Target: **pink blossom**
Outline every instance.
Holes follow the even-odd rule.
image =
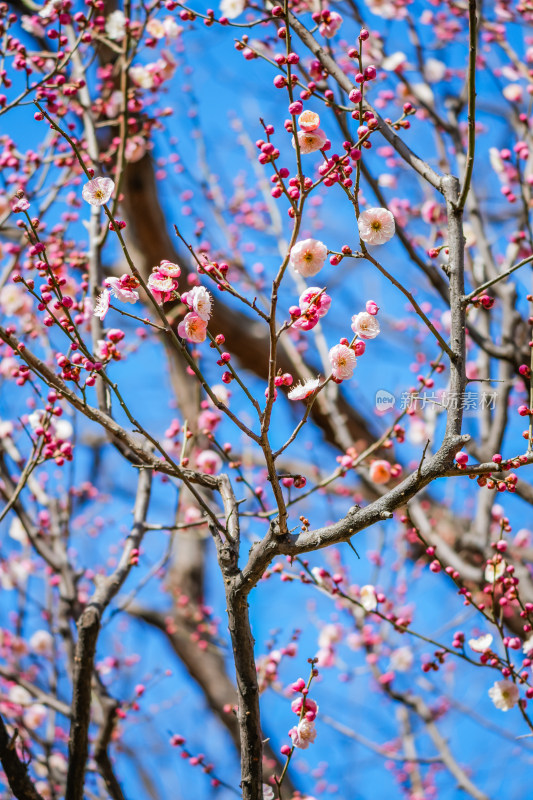
[[[361,240],[371,245],[380,245],[385,243],[391,239],[395,232],[395,222],[393,214],[385,208],[370,208],[361,213],[358,220],[359,233]]]
[[[166,259],[162,259],[158,268],[159,272],[166,276],[171,277],[175,279],[181,275],[181,268],[176,264]]]
[[[369,300],[366,304],[366,312],[373,316],[377,315],[379,308],[375,302],[371,300]]]
[[[313,239],[306,239],[299,242],[292,247],[290,253],[290,263],[294,270],[304,277],[310,277],[315,275],[323,268],[327,255],[327,247],[323,242]]]
[[[343,380],[351,378],[357,362],[354,351],[349,347],[342,344],[338,344],[331,348],[328,355],[331,364],[333,377],[338,380]]]
[[[311,306],[315,309],[319,318],[325,317],[331,305],[331,297],[318,287],[309,287],[300,295],[299,302],[299,306],[303,315]]]
[[[102,206],[108,202],[115,188],[115,183],[109,178],[98,177],[87,182],[84,186],[82,192],[82,198],[92,206]]]
[[[15,213],[20,213],[27,210],[30,204],[26,198],[17,199],[13,200],[12,207],[12,211]]]
[[[306,312],[304,313],[293,322],[293,326],[294,328],[306,331],[310,330],[318,324],[319,320],[318,312],[313,306],[309,306]]]
[[[198,314],[192,312],[187,314],[183,320],[178,324],[178,335],[194,343],[200,343],[206,340],[206,336],[207,322],[201,318]]]
[[[289,734],[292,740],[293,746],[302,749],[307,749],[310,743],[314,742],[316,738],[316,730],[314,721],[309,721],[304,717],[298,724],[289,731]]]
[[[294,401],[300,401],[308,398],[320,387],[320,377],[315,379],[310,379],[302,383],[297,384],[289,391],[288,396],[289,400]]]
[[[299,299],[299,307],[302,313],[293,323],[294,328],[302,330],[309,330],[315,327],[321,317],[325,316],[329,309],[331,304],[331,297],[324,292],[318,287],[311,287],[302,293]]]
[[[443,206],[433,200],[428,200],[421,206],[420,212],[422,219],[428,224],[436,225],[445,223],[446,219],[446,213]]]
[[[181,274],[181,270],[179,266],[167,260],[162,260],[159,266],[153,268],[153,270],[148,279],[147,284],[158,303],[163,303],[173,299],[178,288],[178,278]]]
[[[16,284],[9,283],[0,290],[0,305],[5,314],[9,316],[22,316],[31,312],[32,305],[32,299],[25,289]]]
[[[306,697],[305,700],[305,715],[308,720],[311,721],[315,719],[318,713],[319,707],[315,701]],[[291,702],[291,709],[294,713],[299,714],[301,713],[304,700],[303,696],[300,696]]]
[[[110,305],[110,291],[106,288],[96,299],[94,306],[94,315],[98,317],[103,321],[109,309]]]
[[[377,484],[383,484],[388,482],[391,477],[391,467],[388,461],[384,460],[374,460],[370,466],[369,472],[369,476],[372,481]]]
[[[126,274],[125,274],[120,277],[122,278],[111,277],[104,280],[104,284],[109,287],[113,296],[122,302],[130,303],[134,303],[139,299],[139,295],[135,288],[138,284],[137,280]]]
[[[307,132],[311,132],[315,130],[319,127],[320,123],[320,119],[319,115],[315,112],[308,110],[301,113],[298,119],[298,124],[303,131]]]
[[[134,163],[140,160],[145,154],[147,149],[146,142],[142,136],[136,136],[127,139],[125,153],[126,160],[130,163]]]
[[[309,154],[322,149],[328,140],[326,134],[320,129],[318,128],[312,131],[300,130],[297,135],[301,154]],[[293,147],[295,147],[295,141],[293,137]]]
[[[191,290],[182,294],[181,298],[182,302],[195,312],[204,320],[208,321],[210,318],[212,310],[212,295],[204,286],[194,286]]]
[[[359,336],[363,339],[373,339],[377,337],[380,332],[380,327],[379,322],[376,317],[366,312],[360,312],[359,314],[352,316],[351,329]]]
[[[342,24],[343,20],[342,16],[334,11],[323,12],[324,16],[327,14],[327,19],[319,25],[319,31],[325,38],[332,38],[338,30]]]
[[[202,450],[196,457],[196,463],[199,470],[207,474],[213,475],[221,471],[222,465],[222,459],[214,450]]]

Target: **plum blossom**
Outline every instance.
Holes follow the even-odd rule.
[[[43,705],[38,703],[34,703],[23,713],[23,720],[25,727],[30,730],[34,730],[40,727],[45,722],[48,713],[46,707]]]
[[[9,689],[8,698],[10,702],[16,705],[23,706],[27,706],[31,705],[33,699],[31,694],[23,687],[18,685],[14,685]]]
[[[25,546],[29,540],[25,529],[22,523],[18,517],[14,517],[9,529],[9,536],[14,540]]]
[[[158,19],[153,18],[148,21],[146,25],[146,29],[150,36],[156,39],[161,39],[165,37],[165,29],[162,21]]]
[[[103,321],[109,309],[110,305],[110,299],[111,295],[109,290],[105,289],[96,299],[94,306],[94,315],[98,317]]]
[[[495,682],[493,686],[489,689],[488,693],[495,707],[503,711],[507,711],[515,706],[519,699],[519,691],[517,687],[512,681],[504,680]]]
[[[383,484],[388,482],[391,477],[391,466],[388,461],[379,459],[372,462],[369,469],[369,476],[372,481],[377,484]]]
[[[196,457],[196,462],[198,469],[207,474],[213,475],[219,472],[222,468],[222,459],[214,450],[202,450]]]
[[[365,610],[369,612],[376,610],[378,604],[374,585],[366,585],[360,588],[360,600],[361,604]]]
[[[331,297],[318,287],[311,287],[302,293],[299,299],[299,307],[302,315],[293,321],[293,327],[302,330],[309,330],[315,327],[321,318],[327,314],[331,304]]]
[[[154,268],[148,279],[147,284],[158,303],[166,302],[174,297],[174,293],[178,287],[177,278],[181,272],[180,268],[175,265],[177,273],[175,276],[168,274],[169,270],[164,267],[162,262],[160,266]]]
[[[275,795],[273,790],[272,787],[266,784],[263,784],[263,800],[274,800]]]
[[[228,19],[233,19],[239,16],[244,11],[245,5],[245,0],[222,0],[219,6],[222,15]]]
[[[393,214],[385,208],[369,208],[360,214],[358,221],[359,234],[361,239],[365,242],[371,245],[380,245],[385,243],[393,237],[395,232],[395,222]]]
[[[127,274],[123,274],[120,278],[112,277],[104,279],[104,285],[109,288],[113,296],[121,302],[130,303],[134,303],[139,299],[139,295],[136,289],[139,284],[137,279]]]
[[[310,698],[306,697],[305,700],[305,716],[309,721],[313,721],[317,716],[319,708],[318,704]],[[303,707],[304,699],[301,695],[291,702],[291,710],[300,716]]]
[[[393,19],[400,16],[399,10],[391,0],[366,0],[366,4],[371,13],[384,19]]]
[[[48,656],[52,654],[53,648],[53,637],[49,632],[43,629],[39,629],[31,636],[29,644],[32,650],[40,655]]]
[[[299,302],[299,306],[303,314],[312,306],[316,311],[319,318],[325,317],[331,305],[331,297],[318,287],[309,287],[300,295]]]
[[[319,31],[321,35],[328,39],[333,37],[342,25],[343,19],[341,15],[334,11],[323,11],[323,17],[324,21],[319,25]]]
[[[492,643],[494,637],[490,634],[485,634],[475,638],[469,639],[468,644],[473,651],[478,653],[482,653],[488,650]]]
[[[496,564],[489,562],[486,567],[484,575],[486,583],[494,583],[504,574],[506,566],[506,562],[503,560]]]
[[[380,332],[380,325],[375,315],[370,314],[367,312],[361,312],[356,315],[352,316],[351,327],[354,333],[355,333],[363,339],[367,339],[368,340],[376,338]]]
[[[87,182],[84,186],[82,192],[83,199],[91,205],[96,207],[106,204],[109,200],[115,188],[115,183],[109,178],[97,177]]]
[[[178,325],[178,335],[194,343],[200,343],[206,340],[206,336],[207,322],[194,312],[189,312]]]
[[[105,29],[107,35],[109,39],[116,41],[123,39],[126,32],[126,19],[122,10],[116,10],[109,14],[106,20]]]
[[[304,277],[310,277],[315,275],[323,268],[327,255],[327,246],[322,242],[315,239],[306,239],[297,243],[291,248],[289,261],[294,270]]]
[[[301,749],[307,749],[310,743],[314,742],[316,738],[316,730],[314,721],[307,720],[305,717],[298,723],[298,725],[292,728],[289,732],[294,747]]]
[[[177,24],[176,20],[171,16],[166,16],[163,21],[163,25],[165,32],[165,36],[170,40],[178,38],[183,31],[183,27]]]
[[[22,316],[27,314],[31,311],[32,305],[32,300],[30,295],[18,285],[11,283],[4,286],[0,292],[0,305],[4,313],[8,316]]]
[[[310,397],[320,386],[320,378],[309,379],[303,383],[300,383],[294,386],[288,393],[289,400],[294,401],[301,401]]]
[[[320,129],[318,128],[311,131],[302,130],[298,132],[297,136],[301,154],[309,154],[322,149],[328,140],[326,134]],[[294,148],[296,147],[294,137],[293,138],[292,143]]]
[[[147,150],[147,144],[142,136],[134,136],[127,139],[125,151],[125,158],[130,163],[134,163],[140,160],[145,154]]]
[[[328,355],[331,364],[333,377],[338,380],[344,380],[352,377],[357,361],[353,349],[343,344],[338,344],[331,348]]]
[[[231,395],[230,391],[225,384],[216,384],[211,387],[211,391],[218,401],[229,407],[229,403]],[[213,401],[208,396],[207,401],[210,407],[214,407]]]
[[[390,658],[390,668],[395,671],[400,672],[408,672],[412,665],[414,660],[413,653],[410,647],[406,645],[404,645],[392,651]]]
[[[191,290],[182,294],[181,298],[182,302],[188,306],[192,310],[202,319],[206,321],[209,321],[212,311],[212,295],[204,286],[194,286]]]
[[[308,110],[302,112],[298,118],[298,124],[302,130],[307,132],[311,132],[315,130],[319,127],[320,123],[320,119],[319,115],[315,112]]]

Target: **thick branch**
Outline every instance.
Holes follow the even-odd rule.
[[[38,793],[29,777],[27,773],[27,766],[19,757],[16,751],[16,735],[12,739],[9,735],[2,717],[0,715],[0,759],[10,787],[14,795],[17,800],[43,800],[42,796]]]

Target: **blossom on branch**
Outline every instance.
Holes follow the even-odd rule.
[[[376,338],[380,332],[380,325],[375,315],[370,314],[367,312],[360,312],[359,314],[352,316],[351,327],[354,333],[364,339],[370,340]]]
[[[310,743],[314,742],[317,734],[314,721],[309,720],[304,717],[298,724],[298,725],[292,728],[289,732],[294,747],[301,749],[307,749]]]
[[[105,279],[104,284],[110,289],[113,296],[122,302],[129,303],[136,303],[139,299],[139,295],[135,288],[140,284],[135,278],[127,274],[123,274],[120,278],[112,277]]]
[[[320,386],[320,377],[315,379],[310,379],[302,383],[297,384],[289,391],[288,396],[289,400],[296,401],[304,400],[310,397]]]
[[[328,140],[326,134],[320,129],[318,128],[311,131],[301,130],[297,135],[301,154],[309,154],[315,152],[324,148]],[[294,136],[292,142],[294,149],[296,146]]]
[[[331,348],[328,354],[332,369],[332,374],[335,379],[342,380],[348,379],[352,377],[357,361],[354,351],[349,347],[342,344],[338,344]]]
[[[371,245],[380,245],[385,243],[391,239],[395,233],[395,220],[393,214],[385,208],[370,208],[361,213],[358,219],[359,236],[361,240]]]
[[[304,277],[311,277],[317,274],[323,268],[327,255],[327,248],[325,244],[318,240],[309,238],[296,243],[291,249],[290,254],[290,263],[294,270]]]
[[[519,699],[519,691],[517,687],[512,681],[505,680],[495,682],[493,686],[489,689],[488,693],[495,707],[503,711],[507,711],[515,706]]]
[[[182,294],[181,297],[182,302],[188,306],[193,311],[202,319],[207,322],[210,319],[212,311],[212,295],[204,286],[195,286],[189,291]]]
[[[102,206],[108,202],[115,188],[115,183],[109,178],[98,177],[87,182],[83,187],[82,194],[83,199],[92,206]]]
[[[206,340],[206,336],[207,322],[194,312],[189,312],[178,325],[178,335],[194,343],[200,343]]]

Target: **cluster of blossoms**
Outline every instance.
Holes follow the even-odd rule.
[[[330,146],[329,140],[323,130],[319,128],[320,122],[319,115],[314,112],[308,111],[304,111],[298,119],[298,123],[301,129],[297,133],[297,138],[300,151],[301,154],[309,154],[321,150],[327,150]],[[293,137],[292,144],[296,149],[296,142]]]
[[[157,302],[161,304],[175,298],[175,294],[178,288],[178,278],[181,274],[181,270],[179,266],[167,260],[162,260],[159,266],[153,268],[147,282],[148,286]]]
[[[291,710],[300,716],[298,724],[292,727],[289,732],[292,742],[293,747],[306,750],[310,743],[314,742],[317,734],[315,726],[315,722],[318,712],[318,704],[307,696],[308,692],[304,679],[300,679],[293,684],[291,690],[302,694],[291,702]],[[285,755],[287,751],[286,746],[281,750]]]
[[[331,297],[324,292],[320,287],[310,287],[301,294],[298,302],[298,306],[292,306],[289,310],[293,322],[291,327],[301,330],[306,331],[310,330],[316,326],[321,318],[326,315],[331,305]]]
[[[111,277],[104,280],[104,286],[106,287],[96,300],[94,307],[94,314],[102,320],[104,319],[109,309],[112,296],[124,303],[136,303],[139,299],[139,294],[137,290],[139,286],[139,281],[133,276],[124,273],[120,278]]]
[[[202,286],[195,286],[190,290],[182,294],[181,301],[191,310],[186,315],[178,327],[178,332],[180,336],[186,338],[190,341],[199,343],[205,340],[206,336],[207,324],[211,316],[212,308],[212,297],[209,291]]]

